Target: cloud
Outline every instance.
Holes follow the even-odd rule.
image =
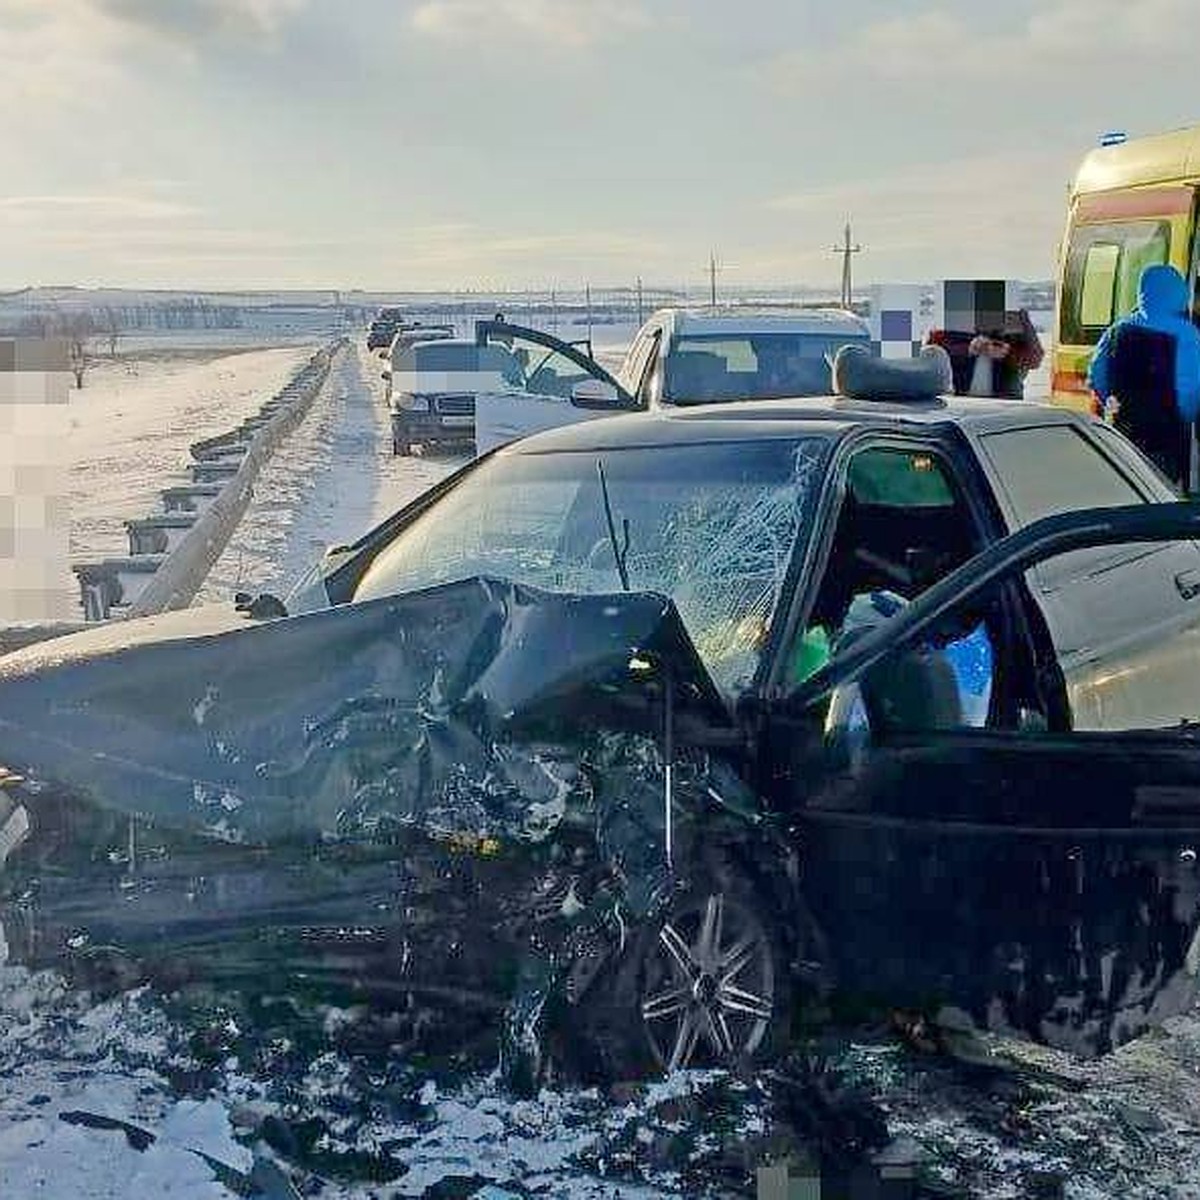
[[[89,0],[0,0],[0,40],[4,53],[4,67],[0,74],[0,106],[8,113],[21,112],[21,122],[36,123],[47,107],[64,105],[81,109],[93,105],[121,89],[128,81],[116,57],[127,36],[120,23]]]
[[[410,24],[418,33],[446,41],[487,41],[531,38],[569,49],[582,49],[645,31],[652,26],[653,20],[642,0],[423,0],[411,11]]]
[[[4,67],[0,74],[0,109],[20,113],[18,134],[27,140],[41,136],[57,115],[87,112],[93,119],[106,109],[126,112],[145,91],[145,79],[139,84],[134,61],[140,56],[160,72],[198,60],[198,46],[217,37],[239,38],[270,49],[288,20],[307,6],[308,0],[0,0],[0,44],[4,53]],[[175,61],[164,61],[164,53],[172,55]]]
[[[649,270],[661,263],[664,247],[659,239],[601,229],[583,229],[549,232],[521,229],[498,236],[492,228],[469,223],[446,223],[391,231],[386,239],[370,238],[368,243],[384,248],[371,268],[385,278],[390,272],[424,276],[427,280],[468,279],[482,270],[516,283],[527,282],[565,281],[580,285],[589,279],[599,282],[636,274],[638,269]]]
[[[572,285],[621,277],[626,262],[652,270],[663,248],[656,240],[603,230],[544,233],[526,227],[499,237],[488,226],[464,222],[442,222],[382,230],[365,227],[332,231],[268,228],[246,223],[221,223],[210,213],[153,195],[53,195],[11,197],[0,202],[0,240],[19,241],[24,254],[39,264],[38,275],[48,269],[112,285],[186,281],[190,284],[236,285],[273,280],[296,285],[319,282],[329,286],[351,279],[385,286],[400,277],[434,287],[478,278],[484,272],[495,280],[536,283],[559,280]]]
[[[1200,4],[1190,0],[1041,0],[1034,11],[1012,28],[986,24],[994,18],[942,4],[869,24],[835,47],[783,52],[769,64],[768,75],[783,90],[793,91],[856,80],[910,82],[934,90],[959,81],[1016,85],[1022,80],[1076,87],[1084,77],[1095,85],[1109,77],[1117,87],[1129,84],[1138,65],[1169,70],[1194,61],[1194,48],[1200,36]]]
[[[307,6],[307,0],[92,0],[96,7],[131,26],[174,37],[206,37],[219,34],[245,35],[262,39],[273,39],[289,20]]]
[[[201,210],[191,206],[147,196],[90,194],[49,194],[0,197],[0,220],[11,218],[41,222],[55,219],[78,220],[124,221],[166,220],[195,215]]]
[[[852,216],[856,234],[866,245],[858,268],[872,278],[887,278],[904,271],[904,263],[922,262],[925,277],[996,273],[1035,278],[1052,274],[1056,243],[1065,217],[1066,179],[1060,156],[1050,151],[1012,151],[947,160],[941,159],[835,186],[803,190],[771,198],[764,207],[804,230],[834,230]],[[815,246],[792,259],[818,278],[831,278],[833,254]]]

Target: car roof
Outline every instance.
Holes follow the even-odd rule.
[[[725,309],[666,308],[655,314],[654,318],[669,323],[676,335],[698,336],[720,334],[793,333],[825,336],[838,335],[869,337],[869,327],[865,321],[850,311],[835,308],[796,310],[759,310],[749,307],[738,306]]]
[[[444,342],[452,340],[462,341],[463,339],[455,339],[455,332],[451,327],[425,327],[400,329],[394,334],[393,341],[400,343],[417,344],[424,341],[435,341]]]
[[[913,432],[948,427],[985,432],[1050,424],[1088,424],[1095,418],[1064,408],[1022,400],[945,397],[906,403],[854,400],[832,396],[794,399],[742,401],[651,410],[577,422],[539,433],[509,444],[498,453],[529,454],[583,451],[649,445],[666,445],[720,441],[746,441],[784,437],[813,436],[836,439],[865,428]]]
[[[417,359],[436,348],[438,358],[444,359],[447,351],[471,351],[471,361],[487,363],[504,360],[504,355],[509,353],[505,347],[490,344],[482,347],[475,339],[435,337],[408,341],[398,349],[402,357]]]
[[[439,349],[448,348],[468,347],[479,350],[479,344],[475,339],[453,338],[432,338],[423,340],[419,339],[412,342],[408,348],[416,350],[431,344],[436,343]]]

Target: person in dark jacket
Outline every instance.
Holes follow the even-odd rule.
[[[1024,381],[1029,372],[1041,366],[1044,355],[1042,344],[1027,312],[1022,309],[1007,315],[1002,328],[970,331],[934,330],[927,337],[927,342],[944,348],[950,357],[955,394],[1022,399],[1024,395]]]
[[[1195,421],[1200,410],[1200,333],[1189,317],[1188,290],[1184,276],[1172,265],[1155,265],[1144,269],[1139,284],[1139,305],[1131,314],[1115,322],[1103,335],[1093,354],[1087,380],[1097,399],[1100,412],[1144,452],[1167,477],[1185,490],[1197,490],[1192,464]]]

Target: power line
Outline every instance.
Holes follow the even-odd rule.
[[[708,267],[710,286],[710,304],[714,309],[717,305],[717,276],[718,272],[724,270],[723,265],[718,263],[715,251],[711,251]]]
[[[832,247],[832,252],[842,256],[841,306],[849,310],[852,304],[853,295],[852,274],[852,260],[854,255],[862,252],[863,248],[860,244],[853,242],[851,225],[848,220],[845,226],[843,244]]]

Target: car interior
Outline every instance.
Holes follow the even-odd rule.
[[[666,399],[675,403],[703,403],[752,398],[828,395],[833,389],[831,365],[828,359],[842,339],[798,334],[795,338],[766,337],[758,340],[748,338],[680,343],[673,346],[667,358],[666,374],[667,378]],[[848,344],[860,344],[860,339],[848,337],[843,340]],[[697,349],[696,344],[719,349]]]
[[[933,453],[914,448],[880,447],[861,450],[849,464],[845,494],[830,547],[829,558],[806,627],[806,637],[818,629],[831,648],[853,636],[865,610],[872,625],[967,561],[982,545],[974,520],[946,468]],[[965,712],[956,668],[946,653],[915,651],[884,664],[862,681],[862,695],[873,731],[942,728],[984,723],[991,707],[990,683],[980,685],[981,711],[973,718]],[[969,614],[946,632],[946,643],[962,640],[976,670],[990,673],[1000,614],[986,611]],[[789,672],[794,683],[801,673],[794,656]],[[863,609],[868,598],[875,607]]]
[[[822,663],[805,645],[817,630],[830,654],[866,628],[854,619],[868,596],[874,600],[872,626],[965,563],[983,546],[973,517],[947,467],[935,455],[923,450],[884,447],[862,450],[849,465],[846,492],[830,546],[828,561],[805,627],[789,658],[788,679],[794,687]],[[898,734],[971,729],[1010,730],[1067,730],[1072,726],[1065,687],[1044,621],[1037,606],[1013,600],[1020,593],[1005,584],[948,616],[928,645],[887,658],[860,679],[856,694],[874,740]],[[821,716],[827,728],[845,714],[854,698],[835,694]]]
[[[691,351],[672,355],[668,364],[668,399],[677,402],[701,402],[714,401],[737,395],[739,376],[728,371],[726,359],[721,355],[708,352]]]
[[[858,453],[849,466],[846,491],[833,537],[830,556],[810,620],[836,630],[842,627],[853,596],[886,588],[909,601],[971,557],[981,544],[973,519],[938,459],[925,451],[876,447]]]

